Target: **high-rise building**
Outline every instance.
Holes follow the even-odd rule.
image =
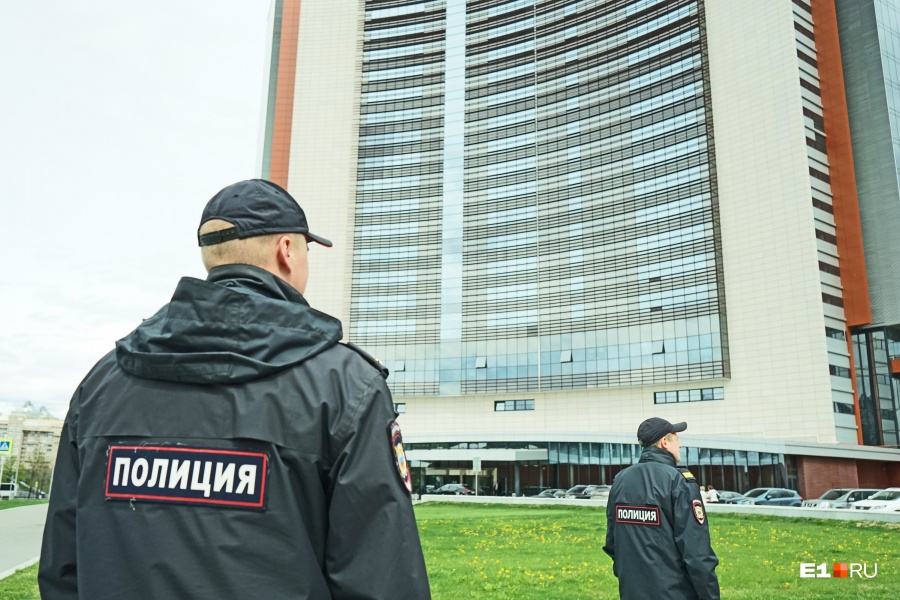
[[[64,422],[50,414],[45,407],[36,408],[31,402],[26,402],[22,408],[11,411],[6,417],[0,416],[0,439],[10,440],[11,450],[10,454],[0,456],[0,464],[3,468],[0,472],[0,481],[7,482],[14,481],[17,474],[20,485],[19,491],[24,495],[48,490],[50,475],[55,461],[62,429]]]
[[[878,220],[879,203],[900,211],[894,141],[845,90],[843,62],[868,59],[850,40],[878,34],[889,66],[897,37],[892,3],[873,0],[881,21],[845,32],[844,10],[825,0],[734,2],[727,0],[327,0],[276,0],[273,5],[271,66],[261,174],[289,187],[336,248],[311,252],[310,302],[342,318],[346,336],[385,362],[420,485],[463,478],[521,493],[529,487],[606,483],[639,455],[634,431],[648,415],[688,421],[686,462],[707,482],[726,489],[788,484],[811,496],[833,485],[900,485],[897,379],[891,376],[900,303],[892,223]],[[868,135],[886,147],[891,172],[859,170],[858,147]],[[900,90],[873,66],[866,87],[888,96],[880,115],[894,127]]]
[[[900,405],[900,306],[900,270],[896,261],[900,253],[900,102],[900,2],[884,0],[836,1],[842,60],[845,66],[846,94],[858,191],[872,319],[853,329],[854,374],[858,391],[862,442],[866,444],[900,445],[900,430],[897,410]]]

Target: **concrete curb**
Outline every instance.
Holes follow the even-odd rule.
[[[33,565],[39,561],[39,556],[31,559],[15,567],[4,572],[0,573],[0,580],[4,579],[12,575],[16,572],[23,569],[27,568]]]
[[[848,509],[821,509],[805,507],[757,506],[712,503],[705,505],[708,513],[724,513],[762,515],[796,518],[808,518],[832,520],[844,520],[893,523],[900,523],[900,512],[881,513]],[[426,494],[413,503],[436,502],[523,505],[556,505],[583,506],[592,508],[605,509],[606,501],[578,499],[546,499],[526,497],[460,496]]]

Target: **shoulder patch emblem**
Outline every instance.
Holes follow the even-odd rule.
[[[403,444],[401,431],[397,422],[393,420],[389,429],[392,452],[399,477],[401,482],[408,493],[412,494],[412,486],[411,475]]]
[[[694,516],[697,521],[699,525],[704,525],[706,518],[704,509],[701,500],[695,499],[692,502],[692,507]]]

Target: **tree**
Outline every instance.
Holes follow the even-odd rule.
[[[33,451],[23,465],[28,471],[27,484],[29,487],[28,497],[38,497],[41,490],[46,491],[49,485],[50,471],[49,463],[47,457],[42,449],[39,447]]]
[[[0,469],[0,482],[10,482],[13,480],[16,469],[18,458],[16,455],[7,455],[0,458],[0,462],[2,462],[2,469]]]

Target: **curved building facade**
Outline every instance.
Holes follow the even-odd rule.
[[[722,0],[275,0],[262,175],[286,184],[336,248],[311,252],[310,302],[343,319],[345,336],[384,362],[419,484],[476,478],[521,494],[527,488],[605,482],[638,457],[633,431],[649,415],[688,421],[686,461],[707,482],[722,488],[789,484],[808,496],[837,485],[887,485],[900,475],[900,452],[860,445],[890,445],[900,406],[890,398],[875,415],[853,346],[853,333],[872,325],[858,196],[835,10],[826,0],[784,0],[764,4]]]
[[[725,377],[729,373],[725,313],[702,6],[698,1],[566,4],[518,2],[425,3],[383,8],[385,2],[367,1],[364,34],[350,336],[393,368],[392,387],[396,394],[449,396],[472,393],[565,390]]]

